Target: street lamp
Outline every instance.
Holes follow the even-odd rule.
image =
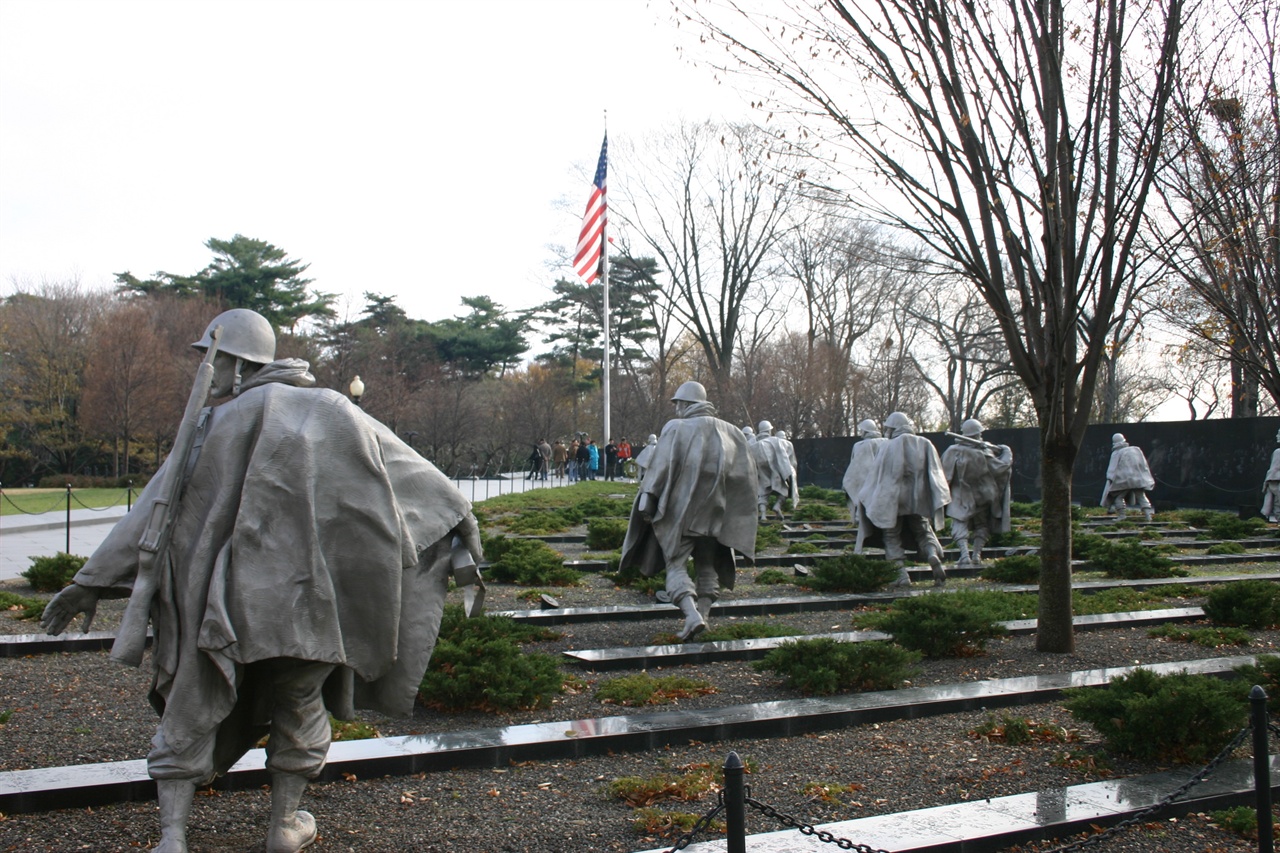
[[[360,402],[365,390],[365,383],[363,383],[357,374],[351,382],[349,386],[350,395],[355,405],[360,406]]]
[[[405,433],[408,445],[412,450],[414,440],[419,434],[418,432],[413,430],[410,430]]]

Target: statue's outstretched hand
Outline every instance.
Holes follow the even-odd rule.
[[[86,614],[83,631],[88,631],[96,611],[99,593],[92,588],[73,583],[57,594],[46,607],[41,618],[41,625],[48,634],[53,635],[61,634],[76,615],[82,612]]]

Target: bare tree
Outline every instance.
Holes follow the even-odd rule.
[[[782,234],[794,193],[789,182],[784,181],[763,134],[751,126],[681,123],[667,135],[654,139],[638,160],[622,155],[629,178],[619,182],[630,194],[613,194],[613,211],[658,260],[668,276],[669,304],[693,332],[711,370],[722,400],[729,391],[733,360],[751,303],[767,303],[769,295],[762,285],[768,263]]]
[[[915,356],[916,365],[925,384],[932,389],[943,407],[948,429],[958,431],[963,420],[970,417],[978,418],[989,401],[1018,379],[1010,364],[1003,336],[992,321],[989,309],[981,297],[970,289],[959,289],[942,278],[916,293],[905,309],[931,343],[931,353]]]
[[[913,234],[979,290],[1004,336],[1012,363],[1034,402],[1042,436],[1043,542],[1037,646],[1041,651],[1072,652],[1070,540],[1071,475],[1090,415],[1100,360],[1126,285],[1128,267],[1158,160],[1183,17],[1182,0],[1130,5],[1128,0],[1045,0],[1035,3],[993,0],[941,4],[925,0],[873,0],[856,4],[831,0],[819,7],[794,1],[748,12],[732,1],[710,10],[705,4],[679,3],[680,13],[710,34],[747,70],[796,95],[803,128],[827,163],[839,144],[853,149],[853,164],[869,172],[853,183],[850,201]]]
[[[1277,91],[1277,38],[1280,27],[1280,4],[1274,0],[1229,0],[1220,10],[1223,19],[1214,22],[1215,44],[1201,45],[1177,81],[1173,104],[1172,141],[1157,184],[1165,215],[1153,223],[1162,257],[1181,280],[1190,298],[1174,300],[1170,318],[1223,353],[1232,371],[1232,417],[1250,417],[1259,414],[1258,387],[1264,387],[1273,401],[1280,404],[1280,95]]]

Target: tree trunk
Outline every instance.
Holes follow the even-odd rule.
[[[1042,489],[1041,570],[1039,588],[1039,607],[1036,645],[1039,652],[1072,653],[1075,649],[1072,619],[1071,574],[1071,485],[1073,468],[1078,449],[1068,436],[1051,437],[1042,432],[1041,449],[1041,469]]]

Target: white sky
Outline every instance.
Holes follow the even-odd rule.
[[[611,141],[663,126],[682,116],[693,119],[745,114],[741,97],[677,56],[677,40],[692,36],[673,27],[666,0],[134,0],[0,0],[0,296],[20,285],[75,279],[90,287],[112,287],[116,272],[191,274],[212,260],[204,241],[239,234],[268,241],[308,264],[313,288],[350,297],[338,310],[359,313],[365,290],[393,295],[411,317],[433,320],[462,313],[461,296],[484,294],[513,309],[549,299],[556,257],[547,245],[575,243],[607,112]]]

